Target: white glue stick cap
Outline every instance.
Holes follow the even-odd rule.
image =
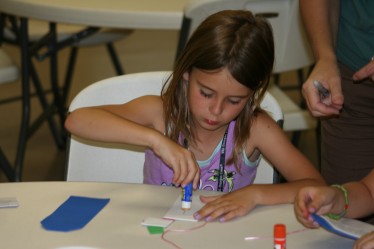
[[[187,210],[191,209],[191,202],[183,201],[182,202],[182,209]]]

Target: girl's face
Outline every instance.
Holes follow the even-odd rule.
[[[237,117],[243,109],[254,91],[241,84],[233,78],[229,71],[225,67],[219,70],[209,71],[205,71],[194,68],[190,73],[184,73],[183,78],[189,82],[187,98],[194,124],[208,130],[216,130],[226,125]]]

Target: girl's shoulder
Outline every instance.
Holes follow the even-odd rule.
[[[161,96],[157,95],[144,95],[133,99],[134,100],[150,101],[160,101],[162,102]]]
[[[254,115],[253,126],[259,126],[261,127],[267,124],[270,125],[279,125],[276,122],[266,111],[262,110],[262,111],[257,112],[255,116]]]
[[[260,112],[255,116],[250,129],[251,136],[257,136],[258,133],[260,137],[262,137],[267,135],[271,135],[270,136],[275,133],[283,132],[281,127],[280,126],[267,112],[263,111],[261,112]]]
[[[144,109],[156,109],[163,108],[162,100],[160,96],[154,95],[146,95],[142,96],[135,98],[127,103],[125,103],[125,105],[139,107],[137,108]]]
[[[159,112],[163,112],[163,101],[161,97],[156,95],[144,95],[146,96],[142,96],[134,100],[139,107],[142,108],[148,109],[150,111]]]
[[[247,155],[251,155],[254,149],[258,149],[261,153],[265,146],[276,143],[276,141],[281,141],[278,139],[283,139],[284,135],[284,131],[282,129],[269,114],[264,111],[259,113],[255,116],[250,129],[250,136],[247,141],[246,148]]]
[[[122,110],[126,115],[130,119],[138,123],[145,125],[154,127],[158,129],[163,129],[163,124],[164,120],[163,116],[163,104],[162,100],[160,96],[152,95],[147,95],[136,98],[129,102],[123,105]]]

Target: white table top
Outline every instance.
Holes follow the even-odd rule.
[[[0,11],[2,12],[18,16],[62,23],[79,24],[89,26],[120,28],[149,29],[180,29],[183,14],[183,10],[188,0],[88,0],[90,1],[77,0],[0,0]]]
[[[0,208],[0,222],[1,248],[13,249],[20,248],[37,249],[58,248],[98,248],[153,248],[174,248],[162,240],[160,235],[150,235],[145,227],[141,226],[142,219],[149,217],[162,218],[171,206],[180,196],[180,190],[172,187],[163,187],[137,184],[59,182],[25,182],[21,183],[0,183],[0,197],[17,197],[20,205],[16,208]],[[295,219],[292,205],[276,205],[278,206],[259,207],[246,216],[230,222],[222,223],[217,222],[209,223],[203,227],[193,231],[181,233],[170,233],[165,237],[183,248],[273,248],[273,243],[272,239],[245,241],[244,238],[248,236],[272,236],[273,227],[275,223],[282,223],[286,224],[288,232],[304,229]],[[71,195],[75,195],[102,198],[110,198],[108,205],[82,229],[70,232],[53,232],[44,230],[41,226],[40,221],[50,214]],[[344,249],[352,248],[353,241],[331,234],[321,229],[316,230],[308,230],[290,235],[287,239],[287,249],[335,248]],[[177,221],[170,225],[170,229],[184,229],[194,227],[201,223]]]

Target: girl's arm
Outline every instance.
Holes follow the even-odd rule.
[[[279,172],[288,182],[297,182],[301,180],[311,182],[317,182],[325,184],[324,180],[316,168],[307,157],[298,150],[291,142],[281,127],[279,127],[269,115],[262,113],[256,119],[251,129],[251,136],[247,144],[247,148],[258,149],[261,153]],[[248,153],[251,153],[249,149]]]
[[[344,185],[348,192],[348,196],[350,203],[350,205],[347,211],[346,217],[354,218],[363,217],[374,213],[374,169],[368,175],[359,182],[355,182],[344,184]]]
[[[68,131],[78,136],[88,139],[104,142],[122,143],[143,146],[147,147],[153,150],[174,172],[173,183],[177,186],[182,185],[186,185],[192,181],[196,189],[199,180],[200,170],[192,153],[167,137],[163,135],[164,126],[162,100],[159,96],[145,96],[121,105],[110,105],[82,108],[76,110],[69,114],[65,122],[65,126]]]
[[[92,107],[80,108],[70,113],[65,122],[65,126],[68,131],[78,136],[88,139],[105,142],[112,142],[125,143],[149,147],[153,149],[155,145],[162,135],[162,116],[162,103],[160,98],[155,96],[142,97],[121,105],[108,105]]]
[[[254,148],[258,148],[261,152],[277,169],[286,179],[289,182],[280,184],[254,184],[221,196],[207,197],[201,197],[202,201],[207,204],[194,215],[197,220],[204,219],[209,221],[218,218],[222,221],[226,221],[238,216],[245,215],[257,205],[272,205],[284,203],[292,203],[299,189],[305,186],[313,186],[326,185],[322,177],[308,159],[299,152],[285,135],[282,129],[266,114],[261,114],[255,121],[251,130],[251,137],[247,147],[252,152]]]

